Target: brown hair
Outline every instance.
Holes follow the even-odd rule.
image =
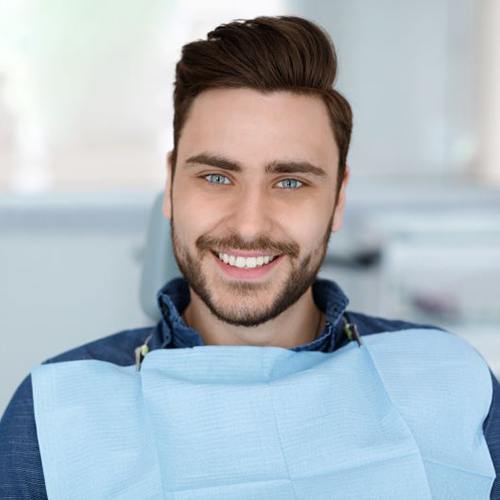
[[[172,152],[173,178],[177,157],[178,142],[190,108],[196,96],[207,89],[248,87],[265,93],[280,90],[286,90],[301,94],[310,94],[320,96],[327,106],[330,122],[339,151],[336,201],[343,180],[352,127],[352,112],[348,101],[333,87],[337,70],[337,62],[335,50],[332,40],[324,30],[312,22],[296,16],[280,16],[272,17],[263,16],[248,20],[237,19],[227,24],[222,24],[207,34],[207,40],[197,40],[183,46],[181,58],[177,63],[174,93],[174,147]]]

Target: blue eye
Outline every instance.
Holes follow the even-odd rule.
[[[284,182],[288,182],[290,181],[296,185],[298,183],[302,185],[304,184],[300,181],[296,179],[284,179],[281,181],[279,181],[279,183]],[[299,187],[292,188],[292,190],[296,189],[301,187],[302,186],[297,186]],[[289,187],[288,187],[284,189],[289,189],[291,184],[288,184]]]
[[[220,174],[208,174],[202,178],[214,177],[219,179],[223,178],[228,179],[227,177]],[[211,182],[209,181],[210,184],[228,184],[226,183],[222,183],[215,181],[217,182]]]
[[[223,175],[215,173],[211,173],[201,177],[208,180],[209,184],[221,185],[225,185],[230,184],[229,178]],[[287,182],[287,186],[282,189],[289,190],[297,190],[303,186],[303,182],[297,179],[288,178],[282,180],[278,182],[278,184]],[[221,178],[226,180],[229,182],[220,182]],[[216,180],[213,182],[209,180],[211,177]]]

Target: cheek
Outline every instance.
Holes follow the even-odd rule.
[[[174,204],[174,225],[177,240],[184,246],[192,248],[195,243],[197,238],[211,232],[214,224],[214,221],[211,212],[203,204],[191,202]]]
[[[285,223],[284,227],[286,228],[290,235],[312,247],[317,245],[318,240],[322,238],[324,233],[326,222],[324,219],[324,212],[318,206],[312,207],[313,206],[306,207],[302,206],[298,210],[288,211],[287,216],[283,219]]]
[[[327,221],[310,215],[306,216],[302,213],[302,217],[288,218],[288,220],[283,228],[287,239],[297,244],[299,248],[299,261],[311,255],[314,262],[324,251],[324,244],[326,225]]]

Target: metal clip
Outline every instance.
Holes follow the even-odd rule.
[[[342,317],[344,321],[344,331],[346,335],[350,341],[355,340],[358,344],[359,348],[360,347],[364,344],[363,343],[360,336],[355,323],[348,323],[344,316],[342,316]]]
[[[135,349],[135,361],[136,371],[140,371],[141,365],[146,355],[149,351],[148,343],[152,336],[152,334],[148,336],[143,344],[139,346]]]

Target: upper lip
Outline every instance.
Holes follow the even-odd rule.
[[[275,257],[273,256],[281,255],[276,253],[263,251],[252,251],[232,250],[213,250],[217,253],[224,253],[230,255],[245,257],[253,257],[266,256],[270,256]]]

